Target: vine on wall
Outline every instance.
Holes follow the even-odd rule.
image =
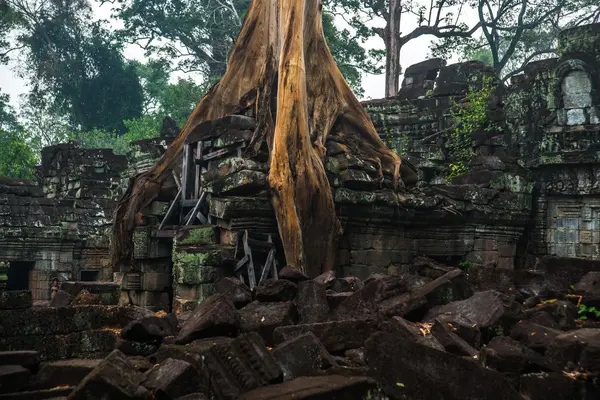
[[[469,165],[475,155],[473,148],[473,135],[479,132],[491,132],[500,128],[495,124],[490,122],[489,116],[490,112],[488,101],[494,89],[491,76],[484,78],[483,88],[469,91],[465,98],[465,102],[461,104],[457,103],[453,100],[452,106],[449,111],[449,115],[453,122],[453,125],[446,134],[446,138],[445,145],[451,160],[448,168],[449,170],[446,179],[450,180],[455,177],[463,175],[469,172]]]

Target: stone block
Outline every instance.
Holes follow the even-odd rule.
[[[142,274],[141,279],[141,289],[145,291],[160,291],[158,292],[166,291],[170,286],[171,276],[166,273],[147,272]]]
[[[376,389],[377,385],[374,381],[366,377],[349,377],[338,375],[329,375],[331,376],[313,377],[301,377],[284,383],[268,386],[253,390],[242,395],[239,400],[293,400],[326,399],[338,399],[357,400],[375,398]]]
[[[273,335],[273,331],[277,328],[282,326],[293,325],[297,319],[297,313],[294,305],[292,301],[284,302],[276,302],[262,303],[255,301],[242,308],[239,312],[241,322],[240,327],[243,332],[258,332],[268,345],[274,344]]]
[[[200,389],[198,377],[198,371],[187,361],[171,359],[170,358],[165,360],[160,364],[155,365],[146,375],[143,385],[151,391],[155,399],[159,400],[164,399],[166,400],[175,399],[188,394],[194,393]]]
[[[285,342],[273,349],[272,354],[275,359],[282,368],[284,375],[284,380],[291,380],[303,376],[313,376],[337,364],[313,333],[309,332]]]
[[[127,291],[121,291],[119,302],[120,307],[121,306],[135,305],[141,307],[148,307],[152,306],[159,307],[168,307],[169,303],[169,296],[167,292],[148,291],[136,290],[129,290]]]
[[[0,365],[0,393],[7,393],[16,392],[20,391],[28,385],[31,374],[31,371],[19,365]]]
[[[232,275],[232,269],[230,268],[218,266],[190,265],[185,265],[178,263],[176,267],[174,264],[174,280],[176,284],[194,285],[210,283],[214,283],[227,276]]]
[[[587,117],[585,113],[584,109],[578,108],[574,109],[571,109],[567,110],[566,115],[566,123],[568,126],[581,125],[586,124],[588,121]]]
[[[33,303],[32,296],[32,292],[29,290],[23,290],[21,291],[4,291],[0,292],[0,310],[13,309],[21,309],[30,308]]]
[[[311,331],[321,342],[329,352],[333,353],[355,348],[362,347],[369,336],[378,330],[378,324],[372,320],[344,320],[337,321],[279,327],[275,329],[273,334],[275,343],[281,343]]]
[[[223,295],[217,294],[204,301],[197,306],[190,317],[183,326],[177,338],[177,344],[186,344],[198,339],[214,336],[235,336],[239,330],[240,322],[240,318],[232,302]]]
[[[115,350],[92,371],[77,387],[69,397],[69,399],[76,400],[92,400],[106,398],[134,399],[139,397],[144,392],[140,390],[140,385],[143,379],[143,375],[135,370],[129,362],[124,354],[117,350]]]

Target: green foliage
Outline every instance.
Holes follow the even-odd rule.
[[[531,0],[520,2],[513,0],[480,1],[470,0],[471,5],[476,11],[481,26],[478,38],[450,36],[441,37],[431,45],[432,56],[448,59],[452,54],[459,54],[463,60],[479,60],[494,67],[503,82],[512,76],[523,71],[525,66],[530,62],[555,56],[558,36],[561,31],[572,27],[592,23],[598,12],[598,0]]]
[[[236,38],[250,3],[248,0],[234,0],[219,2],[183,0],[126,0],[113,3],[114,15],[123,21],[124,27],[119,33],[121,40],[136,43],[144,48],[147,56],[160,61],[153,61],[178,71],[199,73],[201,77],[208,81],[213,81],[224,74],[229,51]],[[324,34],[330,50],[344,77],[353,90],[360,96],[364,93],[361,84],[362,73],[382,73],[380,61],[384,54],[381,50],[367,51],[361,46],[371,34],[370,29],[363,27],[353,35],[347,30],[339,30],[333,23],[333,15],[324,10],[323,17]]]
[[[25,133],[23,129],[18,123],[14,111],[9,104],[9,96],[0,92],[0,177],[5,177],[21,179],[33,179],[35,176],[35,168],[37,161],[34,151],[27,142]]]
[[[462,260],[458,265],[459,268],[464,271],[468,270],[473,264],[471,260]]]
[[[68,116],[70,124],[74,129],[90,130],[96,128],[112,131],[125,132],[124,120],[140,117],[142,110],[142,89],[134,67],[124,62],[121,46],[113,41],[110,33],[101,22],[94,22],[90,4],[87,0],[67,1],[49,0],[37,3],[33,8],[29,1],[15,0],[4,0],[17,20],[11,27],[11,33],[16,33],[14,43],[9,45],[14,49],[20,49],[19,67],[23,75],[31,80],[32,88],[30,96],[35,102],[46,101],[56,114]]]
[[[96,129],[72,134],[71,139],[80,141],[83,146],[89,148],[107,148],[112,149],[115,154],[126,154],[129,150],[129,146],[131,142],[139,140],[154,138],[159,135],[160,121],[154,116],[144,116],[137,119],[124,121],[124,124],[127,128],[127,132],[124,134]]]
[[[472,88],[465,98],[465,102],[460,104],[453,100],[452,107],[450,108],[449,115],[453,125],[445,135],[445,146],[447,150],[451,161],[448,168],[447,180],[466,174],[469,170],[469,165],[475,154],[473,147],[473,135],[479,132],[491,132],[499,128],[497,125],[490,122],[489,117],[489,106],[488,101],[494,89],[492,85],[492,81],[489,77],[484,79],[483,88],[478,90]]]
[[[409,143],[409,138],[406,132],[401,132],[397,137],[395,131],[388,128],[384,126],[381,130],[384,134],[384,141],[388,147],[401,157],[406,155],[408,151],[410,142]]]
[[[362,73],[379,74],[383,72],[381,61],[385,55],[384,51],[373,49],[368,52],[360,45],[361,39],[359,35],[351,35],[347,28],[339,31],[334,24],[332,15],[324,11],[323,16],[323,28],[326,41],[330,51],[346,81],[352,89],[356,96],[360,97],[364,95],[364,90],[361,85]]]
[[[0,128],[0,177],[6,177],[20,179],[35,179],[35,168],[37,164],[37,158],[31,146],[27,143],[24,132],[12,131],[5,131]]]
[[[580,304],[579,307],[578,311],[579,319],[582,320],[586,320],[589,318],[599,319],[600,321],[600,310],[597,310],[596,307],[592,306],[593,307],[588,307],[584,304]]]

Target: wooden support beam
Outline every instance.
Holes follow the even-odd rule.
[[[234,268],[234,272],[236,272],[241,268],[249,261],[249,257],[248,255],[244,255],[244,257],[236,263],[236,265]]]
[[[168,219],[171,215],[174,208],[175,204],[177,204],[182,193],[182,190],[180,189],[177,194],[170,206],[158,229],[160,232]]]
[[[195,168],[195,187],[194,191],[195,195],[199,195],[201,190],[201,167],[200,165],[196,163]],[[196,152],[195,156],[196,160],[202,160],[203,142],[201,141],[197,143],[196,148]]]
[[[243,238],[243,244],[245,253],[249,258],[247,266],[248,266],[248,270],[249,286],[251,290],[256,286],[256,280],[255,276],[254,265],[252,257],[251,249],[248,243],[248,232],[246,229]]]
[[[275,250],[271,249],[269,252],[261,273],[261,277],[260,278],[259,283],[263,281],[264,279],[268,277],[268,274],[274,259]]]
[[[188,226],[197,216],[197,214],[201,214],[198,210],[200,206],[206,195],[206,192],[202,192],[202,193],[191,213],[184,226]],[[203,215],[201,216],[205,219],[203,223],[206,224],[207,222]]]

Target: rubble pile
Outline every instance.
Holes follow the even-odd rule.
[[[279,279],[266,279],[253,292],[236,278],[224,277],[215,286],[216,292],[192,310],[177,315],[161,312],[131,320],[121,329],[113,352],[105,359],[40,362],[36,351],[0,352],[0,392],[13,398],[126,399],[398,399],[597,399],[600,394],[600,322],[591,316],[584,318],[581,305],[588,295],[594,300],[596,273],[587,274],[573,288],[551,293],[557,297],[529,296],[526,289],[501,292],[494,290],[476,291],[468,273],[421,257],[410,269],[412,273],[393,275],[375,274],[363,281],[353,277],[339,278],[331,271],[312,280],[286,267],[280,271]],[[570,293],[580,287],[584,297]]]

